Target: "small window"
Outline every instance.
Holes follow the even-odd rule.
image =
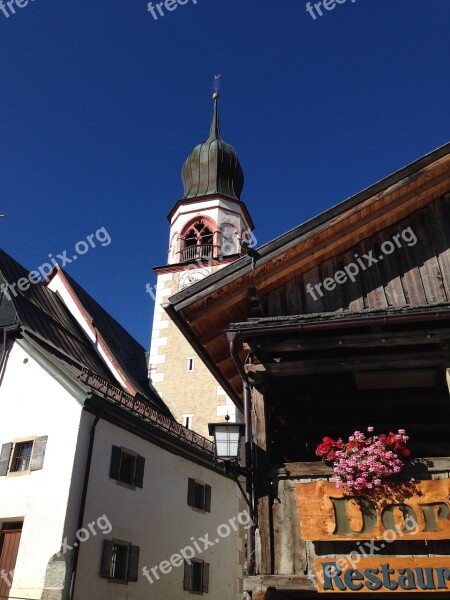
[[[44,458],[48,436],[37,437],[37,438],[8,443],[1,445],[0,458],[0,476],[5,476],[9,473],[27,473],[43,469]]]
[[[188,357],[186,360],[186,372],[195,372],[195,357]]]
[[[139,547],[134,546],[127,542],[116,540],[104,540],[101,567],[100,572],[100,576],[113,583],[121,583],[136,582],[138,579],[139,555]]]
[[[33,441],[24,442],[15,444],[13,457],[11,466],[10,470],[13,472],[18,472],[25,471],[29,470],[30,463],[33,446]]]
[[[143,482],[145,463],[145,458],[129,450],[124,449],[113,445],[112,450],[110,469],[110,477],[115,480],[130,486],[142,488],[143,486]]]
[[[186,560],[184,564],[184,590],[194,594],[201,594],[208,593],[209,589],[209,564],[201,560],[192,560],[189,564]]]
[[[198,482],[194,479],[190,478],[188,480],[188,505],[206,512],[211,512],[211,486]]]
[[[182,417],[182,423],[185,428],[192,429],[192,426],[194,414],[192,413],[188,413],[190,414],[183,414]]]

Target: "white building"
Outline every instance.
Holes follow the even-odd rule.
[[[190,598],[190,594],[204,594],[216,600],[236,599],[242,587],[242,541],[239,535],[239,522],[246,524],[247,516],[240,512],[239,493],[233,481],[224,476],[214,463],[211,442],[177,423],[148,380],[145,350],[71,278],[56,267],[46,285],[33,283],[27,271],[5,253],[0,254],[0,598],[39,600],[154,600]]]

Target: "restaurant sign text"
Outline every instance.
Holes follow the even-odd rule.
[[[337,558],[323,558],[316,560],[316,577],[318,592],[323,593],[349,593],[426,592],[450,592],[450,557],[398,557],[380,556],[376,558],[362,559],[356,565]]]

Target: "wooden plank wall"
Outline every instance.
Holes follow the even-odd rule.
[[[274,316],[341,311],[345,310],[356,311],[413,305],[422,305],[450,301],[450,194],[433,202],[425,208],[415,212],[407,219],[361,242],[346,252],[330,259],[265,296],[261,302],[264,316]],[[372,252],[377,261],[355,276],[355,280],[336,285],[335,290],[329,291],[322,289],[323,297],[316,291],[316,299],[305,290],[309,282],[313,287],[357,260],[355,254],[367,265],[369,261],[361,257]],[[393,240],[394,236],[398,236],[398,243],[390,254],[383,253],[381,248],[384,242]],[[407,239],[403,239],[401,235],[409,227],[418,240],[414,245],[409,245],[409,232],[404,234]]]
[[[320,479],[331,480],[331,471],[321,463],[293,463],[287,465],[287,476],[273,475],[273,503],[272,508],[273,530],[273,555],[274,575],[313,575],[315,571],[315,562],[317,558],[329,557],[333,558],[344,557],[357,549],[356,541],[352,542],[306,542],[301,539],[295,488],[295,484],[316,481]],[[431,556],[450,555],[450,544],[448,540],[439,541],[396,541],[386,545],[382,552],[376,552],[377,556]],[[404,471],[405,479],[411,478],[424,480],[450,478],[450,458],[426,459],[435,465],[415,467]]]

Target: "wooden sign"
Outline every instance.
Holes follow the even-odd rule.
[[[301,539],[310,541],[384,540],[384,544],[397,540],[427,540],[450,539],[450,479],[408,482],[390,486],[383,484],[371,494],[349,494],[337,489],[334,483],[319,481],[312,483],[300,483],[296,485],[296,491],[299,513]]]
[[[357,561],[349,561],[344,558],[323,558],[316,561],[316,576],[318,591],[322,593],[352,593],[423,592],[450,592],[450,556],[436,557],[415,557],[393,558],[385,556]]]

